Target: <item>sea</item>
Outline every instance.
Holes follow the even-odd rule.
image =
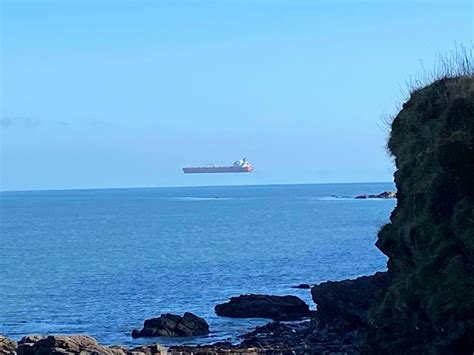
[[[364,200],[352,198],[360,194],[372,194],[395,189],[392,183],[338,184],[196,187],[0,192],[0,333],[17,340],[28,334],[89,334],[104,344],[136,345],[149,343],[174,344],[201,344],[224,340],[237,341],[240,335],[269,321],[262,319],[235,319],[219,317],[214,314],[214,306],[240,294],[297,295],[315,309],[309,290],[291,288],[301,283],[314,284],[326,281],[354,278],[386,269],[386,258],[375,246],[377,232],[388,220],[397,200],[370,199]],[[183,314],[186,310],[208,320],[211,332],[208,336],[179,339],[155,338],[133,339],[130,335],[133,328],[141,328],[145,319],[156,317],[163,313]]]

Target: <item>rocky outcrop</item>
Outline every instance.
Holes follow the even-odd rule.
[[[474,78],[469,76],[441,80],[414,92],[393,121],[388,148],[395,158],[397,170],[395,177],[398,203],[390,218],[390,222],[380,230],[376,244],[381,251],[388,256],[388,270],[391,280],[388,286],[369,313],[369,327],[368,345],[373,353],[473,353],[474,347]]]
[[[184,337],[206,335],[209,333],[209,327],[206,320],[186,311],[182,317],[178,315],[168,314],[164,314],[157,318],[148,319],[144,323],[144,327],[140,330],[134,329],[132,333],[132,337],[153,337],[157,336],[164,337]]]
[[[389,199],[396,198],[396,192],[390,191],[385,191],[379,194],[369,194],[359,195],[354,198],[356,199]]]
[[[313,299],[317,305],[317,311],[311,314],[311,320],[297,323],[286,324],[279,322],[273,322],[258,328],[244,336],[240,346],[264,349],[289,349],[297,353],[320,354],[359,354],[363,351],[367,332],[367,315],[369,310],[374,304],[377,295],[383,292],[389,281],[389,275],[385,272],[379,272],[374,275],[361,277],[356,279],[333,282],[325,282],[315,286],[311,290]]]
[[[1,335],[0,336],[0,354],[11,355],[17,354],[16,353],[17,343],[14,341],[8,338]]]
[[[299,298],[294,296],[252,295],[243,295],[236,297],[232,297],[229,302],[217,305],[215,309],[216,314],[220,316],[235,318],[267,318],[275,320],[297,320],[305,317],[309,317],[311,313],[307,304]]]
[[[312,288],[311,292],[313,300],[317,305],[316,318],[318,323],[324,327],[330,326],[341,330],[350,331],[357,329],[365,328],[367,321],[367,314],[369,310],[374,304],[376,298],[385,288],[390,278],[386,272],[379,272],[371,276],[364,276],[353,280],[333,281],[324,282]]]
[[[68,336],[58,335],[52,335],[47,337],[35,336],[24,337],[19,343],[17,350],[17,355],[38,355],[61,354],[69,354],[92,355],[98,354],[111,355],[123,355],[127,352],[120,348],[109,348],[98,344],[94,338],[84,335],[72,335]]]

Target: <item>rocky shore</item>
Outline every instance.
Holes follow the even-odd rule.
[[[17,342],[0,336],[0,353],[26,355],[61,354],[103,354],[126,355],[173,354],[403,354],[472,354],[474,350],[474,79],[471,75],[439,80],[424,88],[414,92],[394,120],[388,147],[395,158],[397,169],[395,176],[398,203],[388,223],[378,233],[377,247],[388,256],[388,271],[355,279],[322,283],[311,288],[311,295],[318,309],[313,313],[305,303],[293,296],[245,295],[233,298],[228,303],[216,306],[217,315],[232,317],[264,317],[275,320],[243,336],[239,344],[223,343],[201,346],[174,346],[167,349],[158,345],[143,346],[130,349],[119,346],[104,347],[86,335],[63,336],[28,336]],[[178,336],[205,334],[208,330],[206,321],[186,313],[183,317],[168,315],[146,321],[143,329],[134,331],[135,336],[159,335]],[[281,321],[299,319],[309,317],[302,321],[289,323]],[[392,198],[390,194],[380,198]]]
[[[362,349],[367,321],[367,313],[375,297],[375,293],[387,282],[387,273],[377,273],[377,275],[338,282],[327,282],[314,286],[311,291],[314,300],[318,305],[317,311],[309,312],[309,306],[294,296],[245,295],[234,297],[226,304],[224,313],[229,312],[234,316],[243,317],[262,317],[275,318],[278,311],[282,312],[280,317],[286,320],[306,318],[298,322],[288,322],[274,321],[243,335],[239,344],[223,342],[210,345],[194,346],[175,346],[166,348],[158,344],[129,348],[121,346],[106,347],[98,344],[93,338],[83,335],[59,336],[26,336],[17,343],[6,338],[0,338],[0,353],[24,355],[55,354],[61,353],[86,355],[91,354],[136,355],[161,354],[335,354],[359,354]],[[207,334],[209,329],[205,320],[190,313],[186,313],[182,316],[164,314],[157,318],[146,320],[142,330],[134,330],[132,336],[186,336]],[[219,304],[215,309],[218,314],[223,311]]]

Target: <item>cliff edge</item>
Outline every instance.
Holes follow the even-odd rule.
[[[474,348],[474,76],[468,75],[442,79],[414,92],[393,121],[388,145],[388,149],[394,157],[397,169],[395,176],[398,202],[390,218],[391,222],[383,227],[378,234],[377,247],[388,256],[388,271],[391,282],[368,313],[369,333],[368,340],[369,352],[405,353],[471,353]]]

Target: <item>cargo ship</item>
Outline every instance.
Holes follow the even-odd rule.
[[[204,173],[247,173],[252,172],[254,168],[253,168],[252,164],[247,161],[245,157],[243,159],[236,161],[230,166],[217,166],[213,164],[201,167],[186,167],[182,169],[185,174]]]

